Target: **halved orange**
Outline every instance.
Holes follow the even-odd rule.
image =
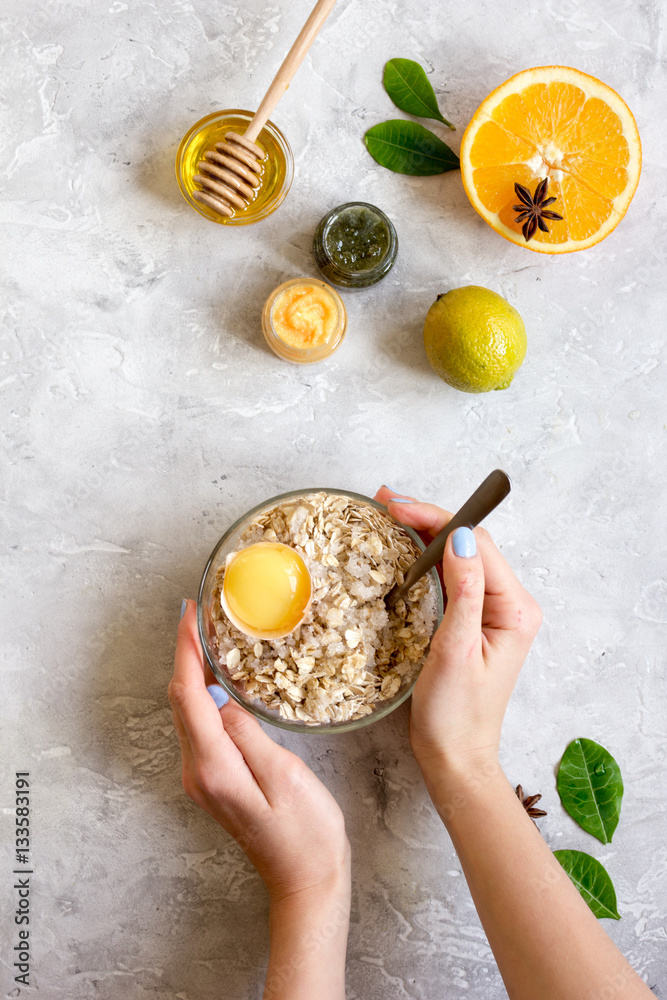
[[[463,184],[472,205],[491,227],[510,241],[541,253],[565,253],[590,247],[607,236],[623,218],[636,189],[641,169],[641,145],[635,119],[625,102],[613,89],[595,78],[571,67],[547,66],[521,71],[491,93],[477,109],[463,137],[460,156]],[[521,204],[513,186],[518,182],[533,194],[543,178],[548,178],[547,196],[557,198],[548,208],[563,216],[563,221],[544,221],[549,231],[539,230],[526,242],[514,206]]]

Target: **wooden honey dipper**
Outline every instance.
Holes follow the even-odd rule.
[[[232,217],[235,209],[245,209],[256,193],[260,185],[261,165],[266,153],[255,142],[278,102],[285,92],[318,33],[337,0],[318,0],[297,38],[282,64],[244,134],[228,131],[224,137],[224,141],[216,143],[214,149],[208,149],[197,165],[198,172],[193,179],[203,189],[193,191],[192,197],[223,216]]]

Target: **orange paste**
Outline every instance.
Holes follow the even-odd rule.
[[[319,285],[305,282],[303,284],[291,286],[278,295],[271,310],[271,323],[276,334],[286,345],[298,349],[309,349],[326,344],[336,328],[338,319],[338,307],[329,293]]]

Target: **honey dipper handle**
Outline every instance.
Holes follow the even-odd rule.
[[[278,102],[285,92],[313,42],[337,0],[318,0],[311,13],[277,73],[245,133],[245,138],[252,141],[256,140]]]

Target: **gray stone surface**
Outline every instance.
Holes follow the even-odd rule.
[[[547,4],[342,1],[274,116],[296,150],[296,180],[287,202],[269,220],[243,231],[218,228],[191,212],[176,188],[172,161],[180,138],[194,120],[219,107],[255,105],[310,5],[252,0],[240,5],[191,0],[26,3],[4,0],[0,171],[3,245],[2,450],[2,776],[3,900],[10,898],[13,772],[29,768],[33,787],[33,981],[43,999],[259,998],[267,949],[265,892],[238,848],[183,795],[166,691],[181,597],[194,594],[206,556],[227,525],[251,505],[286,489],[330,484],[371,494],[381,483],[453,507],[496,464],[512,473],[515,493],[489,523],[503,551],[545,610],[545,623],[509,706],[502,756],[510,779],[544,795],[549,846],[586,849],[604,862],[616,883],[622,920],[605,926],[644,977],[667,997],[667,850],[665,846],[665,380],[665,116],[664,7],[659,0],[549,0]],[[525,66],[564,62],[599,76],[620,91],[636,114],[644,146],[644,175],[626,221],[599,247],[560,259],[543,258],[501,240],[471,210],[457,174],[415,180],[377,168],[360,143],[365,128],[396,113],[381,86],[382,64],[398,54],[426,64],[446,115],[462,128],[486,92]],[[354,899],[349,949],[348,1000],[501,999],[505,994],[451,845],[427,798],[407,742],[407,710],[357,735],[277,739],[303,756],[334,792],[346,812],[354,854]],[[397,265],[381,286],[346,296],[351,323],[346,344],[329,364],[303,369],[282,363],[265,350],[258,326],[262,302],[278,281],[315,272],[310,249],[315,224],[326,210],[351,196],[377,202],[396,222],[401,245]],[[519,308],[529,331],[529,355],[511,390],[476,398],[448,389],[427,367],[420,339],[422,319],[437,293],[469,282],[493,287]],[[553,772],[567,742],[581,734],[602,741],[620,761],[627,790],[614,844],[604,847],[584,834],[558,806]],[[8,902],[0,914],[2,996],[14,996],[9,964],[14,931]]]

